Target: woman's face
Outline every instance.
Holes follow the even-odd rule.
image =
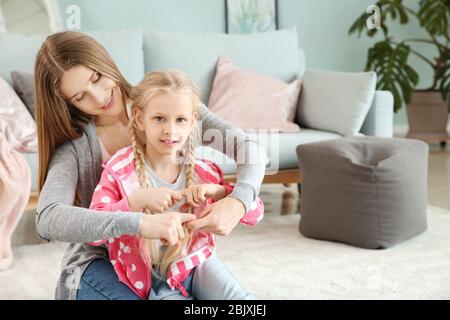
[[[104,75],[85,66],[79,65],[71,68],[63,74],[61,83],[60,90],[65,99],[77,108],[90,115],[97,116],[118,116],[124,109],[123,101],[121,91],[116,82]]]

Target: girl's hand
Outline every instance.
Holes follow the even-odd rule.
[[[176,245],[185,236],[183,228],[183,223],[194,220],[196,215],[192,214],[175,212],[168,212],[166,213],[151,215],[144,215],[141,221],[139,233],[140,236],[147,239],[160,239],[164,244],[171,245]]]
[[[186,224],[187,228],[192,231],[199,229],[205,231],[209,231],[217,235],[229,235],[233,229],[239,222],[246,212],[244,204],[238,199],[229,196],[214,203],[203,210],[198,216],[196,220],[191,221]]]
[[[191,206],[196,207],[202,202],[210,198],[217,200],[224,198],[226,195],[226,189],[224,186],[216,184],[197,184],[199,185],[194,185],[188,188],[184,189],[182,193],[186,198],[186,203]]]
[[[149,210],[153,213],[160,213],[165,211],[169,208],[173,206],[179,201],[181,200],[182,196],[180,192],[171,190],[166,188],[149,188],[145,189],[142,189],[128,196],[128,204],[131,210],[135,212],[141,212],[145,209]]]

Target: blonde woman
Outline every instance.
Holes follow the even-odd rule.
[[[144,211],[149,214],[173,215],[180,211],[182,194],[186,197],[185,208],[192,206],[190,211],[200,214],[206,206],[225,197],[232,192],[233,187],[223,181],[223,175],[219,167],[210,161],[194,158],[199,100],[198,90],[190,79],[180,71],[170,70],[149,73],[133,92],[132,117],[130,121],[130,134],[132,145],[120,150],[105,164],[101,179],[95,190],[90,208],[103,211]],[[253,297],[243,289],[229,271],[223,268],[214,270],[220,263],[214,253],[215,244],[213,235],[210,231],[195,230],[191,235],[185,227],[180,227],[172,236],[164,237],[164,227],[161,228],[162,239],[142,241],[140,237],[129,235],[96,241],[92,245],[107,245],[110,259],[119,279],[142,299],[219,299],[223,300],[248,299]],[[257,199],[249,212],[240,220],[244,224],[255,224],[261,220],[263,215],[263,205],[261,200]],[[210,267],[209,273],[216,272],[217,276],[213,279],[204,278],[200,273]],[[207,261],[207,267],[196,268]],[[151,198],[147,200],[149,187],[151,190]],[[161,200],[168,201],[161,208]],[[183,191],[178,194],[172,192]]]
[[[77,32],[64,32],[51,35],[46,39],[38,53],[35,64],[36,114],[39,148],[39,180],[40,196],[36,216],[37,234],[44,239],[53,239],[70,243],[62,263],[62,269],[55,295],[56,299],[141,299],[119,280],[108,258],[108,252],[105,246],[90,246],[88,242],[125,235],[135,235],[147,239],[163,239],[175,234],[185,221],[190,230],[200,229],[221,235],[228,235],[255,201],[264,175],[266,160],[265,154],[257,144],[242,132],[212,114],[204,105],[200,105],[198,112],[203,131],[213,128],[220,131],[224,136],[223,143],[231,139],[237,140],[235,150],[226,150],[223,145],[211,144],[215,149],[227,151],[229,157],[236,159],[239,149],[251,150],[257,161],[238,161],[238,180],[232,192],[224,198],[207,207],[199,219],[192,220],[193,216],[180,213],[169,215],[147,215],[142,212],[128,212],[118,211],[102,215],[89,208],[94,190],[101,177],[102,163],[119,150],[130,145],[128,132],[129,120],[126,107],[131,100],[132,87],[121,74],[105,49],[91,37]],[[144,202],[151,198],[152,193],[149,189],[146,197],[141,197]],[[156,226],[164,226],[164,234],[155,230]],[[203,277],[216,277],[205,272]],[[142,207],[150,207],[145,202]]]

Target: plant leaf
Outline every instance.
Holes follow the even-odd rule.
[[[348,32],[348,35],[350,35],[357,32],[358,38],[360,37],[362,32],[365,30],[366,26],[366,21],[368,17],[368,15],[367,13],[363,13],[363,14],[359,16],[355,22],[353,23]]]
[[[450,104],[450,100],[449,94],[450,90],[450,50],[445,51],[441,51],[441,54],[439,58],[440,62],[435,72],[436,79],[439,84],[439,88],[441,95],[444,100],[448,99]]]
[[[411,95],[419,80],[419,76],[417,73],[407,62],[410,52],[410,47],[403,43],[396,46],[392,46],[388,39],[377,43],[368,50],[368,58],[366,66],[367,71],[372,70],[377,73],[377,88],[380,90],[386,90],[391,91],[394,97],[394,111],[396,112],[402,107],[402,102],[409,103]]]
[[[403,5],[402,0],[381,0],[380,2],[381,6],[382,18],[383,22],[387,17],[389,13],[391,17],[394,21],[397,17],[397,13],[398,14],[400,22],[400,24],[407,24],[409,20],[407,12],[404,6]]]
[[[430,33],[437,36],[445,34],[449,24],[450,16],[450,0],[421,0],[419,4],[418,16],[421,26],[423,27]]]

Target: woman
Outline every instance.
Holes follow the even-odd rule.
[[[60,32],[48,37],[39,51],[35,63],[36,103],[36,116],[39,146],[39,183],[40,195],[36,221],[37,232],[41,238],[71,242],[62,263],[63,268],[56,291],[56,299],[139,299],[131,290],[118,281],[104,247],[89,246],[87,242],[126,234],[139,235],[148,239],[161,238],[155,232],[155,225],[162,224],[175,230],[187,219],[181,215],[145,215],[140,212],[116,212],[103,215],[88,209],[94,189],[100,178],[103,161],[120,149],[129,145],[127,107],[132,87],[124,78],[105,49],[92,38],[84,34],[76,32]],[[264,175],[266,160],[265,153],[239,129],[234,128],[201,106],[200,117],[203,132],[209,129],[219,130],[225,138],[224,145],[211,145],[220,151],[225,149],[225,143],[231,139],[237,140],[234,150],[227,150],[229,156],[235,158],[245,150],[245,161],[238,161],[238,178],[233,193],[208,208],[198,220],[186,222],[189,229],[201,228],[219,235],[227,235],[234,228],[256,198]],[[249,162],[249,153],[257,160]]]

